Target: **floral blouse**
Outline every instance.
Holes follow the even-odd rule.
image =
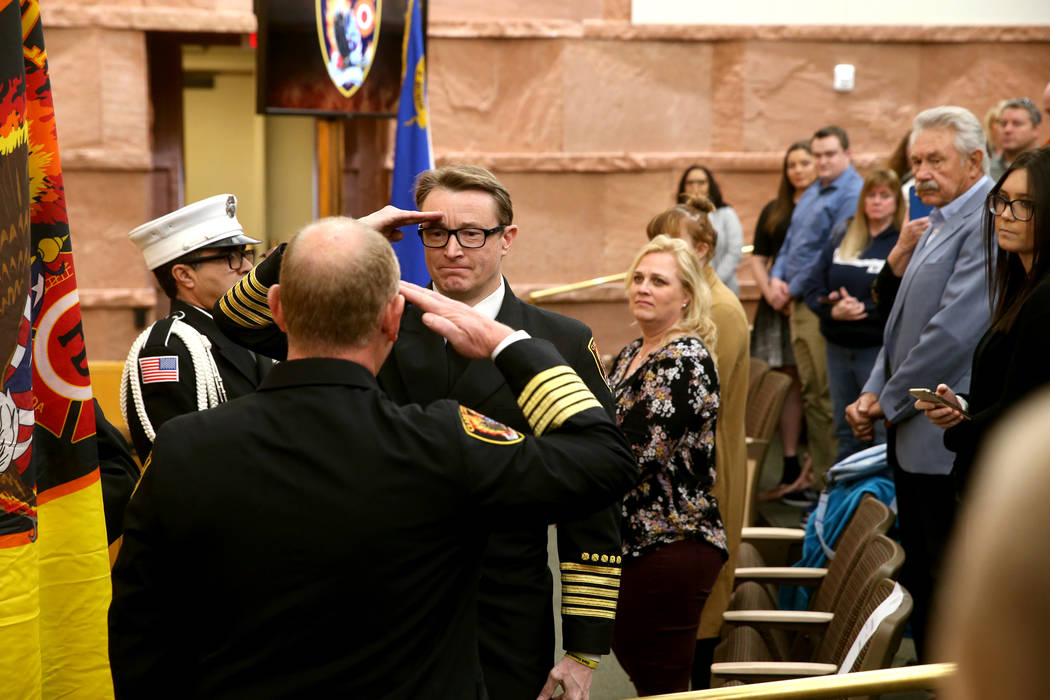
[[[621,528],[623,553],[628,557],[638,557],[657,546],[691,538],[705,541],[727,553],[726,538],[716,499],[709,493],[715,478],[715,426],[719,400],[719,386],[714,361],[699,338],[686,336],[675,339],[652,353],[631,376],[626,376],[627,369],[641,347],[641,338],[627,345],[616,358],[610,379],[616,400],[618,423],[630,442],[639,467],[639,482],[625,495]]]

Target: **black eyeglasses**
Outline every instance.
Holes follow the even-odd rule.
[[[249,263],[254,265],[255,253],[254,249],[231,249],[224,252],[208,256],[204,256],[185,261],[185,264],[194,264],[217,260],[225,260],[232,271],[237,271],[241,269],[244,259],[248,259]]]
[[[489,236],[503,231],[505,226],[501,225],[488,229],[470,227],[457,229],[425,228],[421,223],[417,229],[424,246],[430,248],[444,248],[447,244],[450,236],[454,236],[461,248],[480,248],[484,246]]]
[[[1034,201],[1022,199],[1009,200],[997,193],[989,195],[987,205],[990,212],[998,216],[1001,215],[1009,208],[1014,219],[1018,221],[1025,222],[1031,220],[1034,214]]]

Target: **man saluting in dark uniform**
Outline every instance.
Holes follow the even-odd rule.
[[[288,332],[287,360],[274,367],[256,392],[213,409],[176,417],[163,426],[126,516],[124,542],[114,570],[114,595],[110,615],[110,654],[117,698],[487,698],[478,660],[476,597],[482,553],[488,531],[526,526],[591,512],[618,500],[635,479],[636,465],[624,438],[596,398],[550,343],[489,319],[465,305],[407,284],[398,295],[398,268],[392,249],[380,235],[349,219],[326,219],[308,227],[285,250],[280,284],[268,289],[268,303],[277,326]],[[423,325],[445,336],[464,358],[491,361],[520,405],[534,438],[448,399],[425,406],[395,404],[382,392],[375,377],[397,338],[406,296],[420,312]]]
[[[138,455],[145,461],[159,426],[174,416],[211,407],[253,391],[273,363],[231,342],[217,327],[209,311],[216,300],[253,267],[254,251],[246,247],[261,242],[246,235],[236,217],[237,200],[233,194],[221,194],[193,203],[136,228],[128,236],[141,250],[149,267],[171,302],[171,314],[146,329],[133,344],[125,364],[121,386],[122,410]]]
[[[570,514],[558,523],[557,534],[562,585],[561,614],[565,655],[555,663],[551,574],[548,567],[547,528],[535,521],[491,535],[485,552],[479,598],[479,650],[487,688],[493,700],[534,700],[542,689],[564,684],[568,700],[586,697],[600,656],[609,653],[620,573],[619,504],[594,514]],[[437,212],[440,217],[420,224],[419,235],[425,248],[425,261],[435,290],[509,326],[551,341],[596,397],[612,413],[612,399],[591,331],[583,323],[519,300],[501,273],[501,265],[520,231],[514,223],[510,194],[491,172],[477,166],[453,165],[422,173],[416,181],[415,201],[421,212]],[[444,398],[452,398],[521,432],[532,431],[514,393],[491,360],[464,358],[422,322],[422,310],[410,305],[403,314],[398,341],[378,375],[380,385],[395,402],[426,405]],[[214,309],[217,323],[227,334],[255,350],[281,360],[285,351],[285,337],[270,319],[265,300],[267,287],[278,281],[280,249],[226,293]]]

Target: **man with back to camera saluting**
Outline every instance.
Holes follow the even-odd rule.
[[[110,656],[117,698],[211,698],[218,700],[314,697],[388,698],[487,698],[478,658],[476,593],[487,532],[603,507],[624,494],[636,471],[627,443],[605,410],[548,341],[529,337],[435,292],[404,283],[398,294],[398,264],[383,236],[353,220],[337,216],[308,225],[286,248],[281,283],[268,290],[268,305],[278,326],[287,331],[288,352],[255,392],[213,409],[176,417],[162,427],[125,521],[125,540],[114,571],[114,595],[110,613]],[[536,437],[524,435],[453,401],[399,406],[382,393],[375,376],[396,339],[406,297],[427,312],[422,321],[445,336],[467,357],[492,360],[520,402]]]
[[[552,583],[547,563],[547,531],[542,525],[491,534],[485,553],[479,595],[479,649],[486,685],[493,700],[534,700],[540,692],[564,684],[571,699],[588,697],[593,672],[601,655],[609,653],[620,572],[619,503],[603,510],[559,523],[557,534],[562,583],[563,658],[554,665]],[[613,404],[593,335],[583,323],[518,300],[501,274],[501,265],[518,233],[509,192],[490,172],[476,166],[452,165],[422,173],[416,181],[415,199],[421,212],[439,212],[432,221],[420,225],[426,263],[435,290],[509,326],[551,341],[611,415]],[[399,338],[379,374],[380,385],[396,402],[427,404],[450,397],[521,432],[532,432],[512,392],[491,361],[464,359],[422,323],[420,309],[409,305],[402,319]],[[225,295],[214,307],[217,323],[230,337],[258,352],[280,359],[286,351],[286,341],[264,305],[267,288],[278,281],[280,248]],[[380,228],[395,239],[401,234],[388,226]]]

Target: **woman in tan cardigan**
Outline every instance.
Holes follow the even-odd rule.
[[[710,288],[712,300],[711,316],[717,328],[717,338],[714,348],[715,361],[721,390],[721,402],[717,417],[715,443],[716,479],[712,491],[718,501],[727,539],[729,556],[704,606],[697,637],[697,645],[693,668],[693,690],[708,687],[712,655],[732,590],[733,579],[744,514],[746,491],[746,460],[745,415],[749,380],[750,344],[748,321],[739,299],[719,278],[710,264],[717,242],[717,235],[706,215],[715,208],[705,197],[691,197],[653,218],[646,228],[650,240],[661,233],[689,241],[705,264],[703,274]]]

